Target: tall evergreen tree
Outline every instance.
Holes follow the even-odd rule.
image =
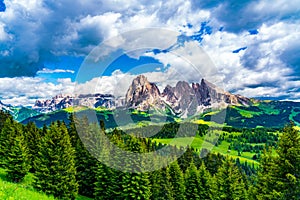
[[[1,110],[0,111],[0,133],[2,129],[3,128],[6,121],[8,119],[12,120],[13,118],[8,112]]]
[[[67,132],[67,129],[64,124],[58,122],[50,124],[50,128],[45,135],[40,141],[38,145],[39,149],[38,155],[34,161],[35,169],[35,177],[34,186],[35,188],[60,199],[75,199],[78,189],[78,184],[75,177],[76,173],[74,158],[74,150],[71,145],[69,136]]]
[[[210,173],[210,174],[215,175],[220,167],[221,166],[222,166],[224,158],[224,156],[219,153],[215,154],[216,153],[208,153],[207,156],[206,156],[203,158],[205,165],[207,169]]]
[[[169,167],[167,169],[167,177],[170,183],[171,188],[172,190],[173,198],[176,200],[182,200],[186,199],[185,194],[185,186],[183,174],[176,160],[175,162],[171,163]]]
[[[20,182],[25,176],[29,170],[30,167],[28,157],[28,149],[25,142],[23,132],[21,125],[16,123],[17,122],[13,122],[10,126],[14,129],[13,132],[8,133],[10,134],[9,138],[6,142],[9,149],[7,152],[5,160],[5,166],[7,173],[7,177],[12,181],[16,182]]]
[[[94,195],[96,200],[103,200],[108,198],[109,197],[115,199],[119,198],[120,187],[118,183],[119,182],[118,177],[119,176],[121,172],[111,168],[105,164],[105,162],[109,162],[111,154],[110,149],[110,145],[106,143],[102,143],[101,162],[98,162],[98,166],[96,176],[95,189]]]
[[[15,130],[14,123],[12,118],[8,118],[4,121],[6,122],[3,122],[0,134],[0,166],[4,168],[5,168],[5,160],[9,151],[10,151],[10,147],[8,142],[13,135],[15,134]]]
[[[278,157],[276,157],[275,162],[276,166],[274,170],[274,176],[276,188],[276,191],[283,193],[283,199],[300,199],[300,135],[298,130],[294,129],[294,125],[295,124],[291,123],[284,128],[283,133],[280,138],[277,151]]]
[[[188,146],[186,150],[183,155],[179,157],[177,161],[179,165],[183,172],[185,172],[185,170],[189,167],[191,162],[193,162],[193,152],[192,148]]]
[[[24,128],[25,133],[26,132],[25,136],[25,140],[28,148],[28,155],[29,162],[31,167],[33,167],[33,163],[34,159],[38,152],[38,143],[41,138],[41,130],[39,130],[33,122],[29,122]],[[35,169],[31,168],[31,172],[34,172],[34,170]]]
[[[263,154],[260,159],[260,165],[256,179],[256,185],[252,186],[250,189],[250,194],[249,194],[252,199],[267,200],[271,200],[275,198],[278,199],[280,198],[280,193],[279,193],[274,190],[274,170],[275,166],[274,162],[275,158],[272,154],[272,150],[273,149],[269,148],[268,149],[264,149]]]
[[[94,197],[94,188],[96,180],[97,163],[97,159],[91,155],[90,151],[96,147],[96,143],[98,139],[94,135],[99,133],[94,125],[89,125],[87,118],[75,119],[72,114],[69,118],[70,122],[69,124],[68,131],[72,145],[75,149],[75,164],[77,172],[76,176],[79,186],[78,193],[90,197]],[[79,129],[80,137],[78,136],[77,128]]]
[[[124,166],[131,166],[131,167],[127,169],[132,172],[127,172],[122,174],[122,199],[150,199],[151,194],[150,187],[150,183],[148,174],[142,172],[140,166],[141,166],[143,161],[137,158],[131,158],[133,159],[128,158],[125,162],[126,162]],[[132,137],[130,137],[127,146],[128,150],[135,153],[143,153],[145,149],[141,148],[141,144],[136,138]]]
[[[186,188],[185,194],[187,199],[192,199],[197,200],[201,199],[200,196],[200,188],[201,184],[200,182],[199,173],[196,167],[193,162],[191,162],[189,167],[187,168],[185,178],[186,178],[185,182]]]
[[[243,182],[242,175],[240,171],[236,165],[234,163],[233,159],[227,157],[223,163],[223,165],[219,168],[217,173],[214,178],[215,178],[215,182],[213,190],[214,190],[214,194],[213,195],[214,199],[221,200],[236,200],[247,199],[247,197],[245,187],[245,183]]]
[[[212,178],[209,172],[206,168],[204,162],[202,162],[201,166],[200,166],[198,171],[199,173],[199,182],[200,180],[199,187],[199,193],[200,199],[211,199],[212,197],[212,191],[211,184]]]
[[[150,173],[151,187],[151,199],[154,200],[166,200],[164,199],[172,200],[174,199],[172,194],[171,187],[166,175],[166,169],[164,168],[152,172]]]

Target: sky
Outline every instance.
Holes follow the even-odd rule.
[[[204,78],[233,93],[260,99],[291,100],[300,101],[300,27],[300,0],[286,1],[288,0],[240,1],[228,0],[223,1],[175,0],[162,1],[128,0],[115,0],[111,1],[97,0],[90,1],[74,0],[0,0],[0,100],[6,104],[31,106],[38,99],[48,99],[58,94],[89,93],[109,93],[119,96],[123,96],[133,78],[138,74],[143,73],[148,77],[149,81],[157,83],[161,89],[168,84],[173,85],[180,80],[196,82]],[[101,55],[99,59],[90,65],[94,53]]]

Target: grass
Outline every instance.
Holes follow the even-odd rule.
[[[272,115],[276,115],[280,114],[280,110],[274,108],[274,106],[260,103],[256,103],[252,106],[258,107],[260,111],[258,111],[244,110],[242,106],[232,106],[232,108],[236,109],[243,117],[247,118],[251,118],[255,116],[258,116],[262,114]]]
[[[208,116],[210,116],[218,114],[220,111],[218,110],[214,111],[212,111],[204,114],[203,117]]]
[[[294,111],[296,110],[292,109],[292,112],[289,117],[290,120],[295,122],[297,124],[295,125],[300,125],[299,123],[293,120],[293,118],[299,113]]]
[[[207,125],[211,127],[224,127],[225,124],[219,124],[213,121],[206,121],[202,119],[195,119],[191,120],[192,123],[199,124]]]
[[[13,183],[8,181],[5,176],[6,174],[4,169],[0,168],[0,199],[7,200],[54,200],[56,199],[52,196],[47,196],[47,195],[37,191],[33,188],[32,184],[33,178],[33,174],[27,174],[22,182],[18,183]],[[82,196],[78,195],[76,199],[77,200],[90,200],[92,199]]]
[[[260,115],[261,113],[262,112],[257,112],[253,111],[245,110],[237,106],[231,106],[238,111],[243,117],[247,118],[251,118],[256,115]]]
[[[260,108],[265,114],[272,115],[276,115],[280,114],[280,110],[274,108],[274,106],[263,104],[258,104],[260,105],[256,107]]]
[[[228,147],[231,144],[225,141],[221,141],[223,142],[217,146],[215,146],[210,143],[206,141],[204,141],[204,137],[179,137],[181,138],[177,138],[157,139],[152,139],[155,141],[159,143],[167,144],[186,147],[188,145],[195,149],[199,151],[203,148],[209,149],[212,152],[230,156],[234,158],[239,158],[241,162],[242,163],[247,162],[256,165],[258,165],[258,162],[252,159],[252,158],[255,153],[247,152],[242,152],[240,157],[239,155],[238,157],[238,152],[234,150],[228,151]],[[213,137],[212,135],[210,138],[212,139]],[[205,139],[209,139],[209,137],[208,137]]]
[[[75,107],[71,106],[70,107],[63,109],[65,111],[69,113],[71,113],[85,110],[88,108],[81,106],[79,106]]]

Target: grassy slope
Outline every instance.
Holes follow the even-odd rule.
[[[5,177],[5,170],[4,170],[0,168],[0,199],[7,200],[53,200],[56,198],[50,197],[42,193],[35,191],[36,190],[32,187],[33,175],[29,173],[21,183],[12,183],[7,181]],[[85,197],[81,196],[77,196],[76,200],[90,200],[92,199]]]
[[[169,114],[172,112],[152,110],[148,112],[138,111],[133,109],[129,111],[123,110],[122,109],[112,110],[101,107],[99,107],[93,110],[85,107],[71,107],[61,110],[45,114],[34,116],[22,121],[25,125],[29,121],[34,121],[40,128],[45,124],[49,125],[52,121],[61,120],[68,122],[67,118],[69,114],[75,112],[84,114],[95,110],[99,121],[100,120],[104,120],[107,128],[113,128],[117,126],[125,126],[131,123],[137,124],[139,122],[155,123],[175,121],[179,122],[184,121],[192,121],[196,123],[202,123],[206,122],[210,125],[217,126],[217,123],[225,124],[229,126],[254,128],[258,126],[281,128],[291,120],[295,121],[296,125],[300,126],[300,103],[294,102],[264,101],[258,102],[250,106],[230,106],[226,109],[220,110],[211,110],[206,113],[200,114],[195,116],[191,116],[186,119],[182,119]],[[218,122],[214,125],[212,121]]]
[[[234,158],[239,158],[241,162],[245,162],[246,161],[249,163],[253,163],[257,166],[258,162],[251,159],[255,153],[245,152],[242,153],[241,156],[238,156],[238,152],[232,149],[229,153],[228,151],[228,147],[231,144],[225,141],[221,141],[223,142],[217,146],[212,146],[212,144],[208,142],[204,141],[204,137],[191,137],[189,138],[185,138],[165,139],[153,139],[154,141],[165,144],[170,144],[178,146],[182,146],[184,147],[188,145],[189,145],[195,149],[200,151],[202,147],[203,148],[212,149],[211,151],[216,153],[220,153],[224,155],[228,155]]]

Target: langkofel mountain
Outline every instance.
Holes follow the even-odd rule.
[[[125,104],[127,107],[134,108],[140,110],[148,110],[152,108],[157,109],[164,109],[167,107],[171,108],[174,114],[183,116],[192,115],[202,112],[205,109],[215,107],[213,108],[218,108],[225,107],[228,105],[242,105],[247,106],[252,104],[252,101],[248,98],[239,95],[235,95],[225,91],[219,88],[213,84],[203,79],[202,78],[201,83],[194,83],[190,84],[184,81],[180,81],[173,87],[168,84],[162,93],[155,84],[148,81],[144,75],[140,75],[134,79],[127,92],[125,100]]]

